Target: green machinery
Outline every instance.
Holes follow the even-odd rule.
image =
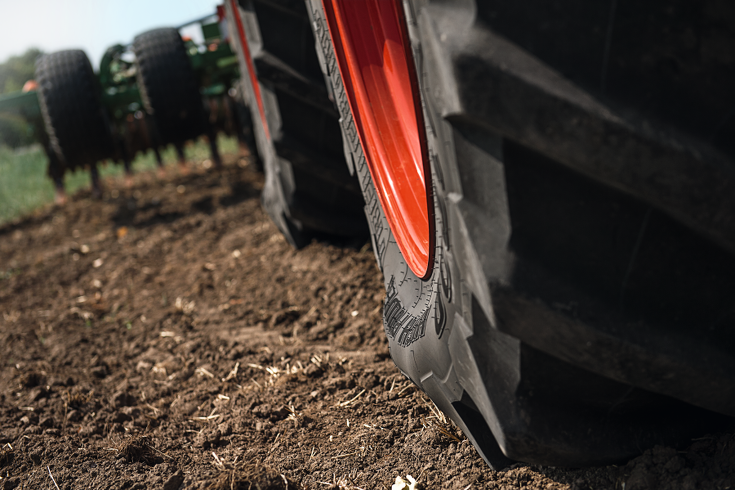
[[[212,22],[214,14],[180,26],[179,30],[194,24],[200,24],[204,41],[201,45],[189,39],[184,39],[187,53],[198,82],[201,94],[206,97],[221,97],[226,95],[239,75],[237,59],[229,44],[221,39],[220,25],[217,21]],[[102,91],[102,102],[114,120],[122,120],[128,115],[144,109],[138,84],[134,53],[131,45],[118,44],[108,48],[101,61],[98,76]]]
[[[153,95],[157,79],[141,76],[143,71],[156,72],[155,62],[164,64],[168,61],[149,56],[143,66],[136,57],[135,48],[141,49],[140,57],[145,56],[145,40],[156,39],[154,30],[137,37],[133,44],[126,45],[118,44],[107,49],[91,84],[98,93],[95,98],[101,105],[111,137],[111,143],[106,150],[94,153],[92,157],[67,149],[73,145],[64,142],[64,126],[77,124],[70,115],[68,122],[64,113],[51,118],[53,97],[46,96],[45,123],[42,96],[35,90],[0,95],[0,114],[24,121],[35,140],[42,144],[49,158],[49,174],[59,185],[65,169],[80,167],[94,167],[98,160],[107,159],[124,162],[127,169],[136,152],[154,149],[159,160],[158,148],[173,142],[180,152],[182,142],[166,136],[165,107],[157,109]],[[219,129],[235,134],[239,125],[232,119],[237,117],[237,110],[233,110],[232,88],[239,76],[237,59],[229,44],[222,38],[218,16],[213,14],[180,26],[176,30],[199,24],[204,42],[198,43],[188,38],[173,40],[184,45],[181,49],[189,59],[186,68],[194,78],[198,91],[198,102],[204,109],[201,130],[186,133],[186,140],[207,133],[213,146],[214,135]],[[148,90],[141,90],[141,84],[148,84]],[[63,97],[79,98],[64,92]],[[39,67],[44,63],[37,65],[36,77],[39,77]],[[77,140],[87,136],[79,134]],[[52,53],[51,57],[62,53]]]
[[[24,127],[29,134],[30,138],[40,143],[49,161],[48,171],[50,176],[57,184],[57,189],[60,176],[57,175],[60,164],[57,156],[51,148],[48,135],[45,129],[38,98],[35,90],[29,90],[9,93],[0,95],[0,115],[4,115],[6,119],[13,119],[20,123],[19,126]]]

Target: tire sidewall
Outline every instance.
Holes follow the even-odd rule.
[[[452,364],[446,343],[455,315],[455,300],[459,295],[454,291],[452,278],[456,276],[456,266],[446,246],[446,213],[441,201],[444,192],[437,192],[435,137],[423,103],[434,195],[435,237],[434,263],[427,279],[418,278],[408,266],[391,231],[378,197],[357,132],[337,63],[321,0],[309,0],[308,4],[314,27],[317,47],[326,77],[330,83],[335,102],[341,116],[341,122],[347,160],[352,162],[365,198],[365,211],[369,225],[373,249],[384,278],[386,297],[383,312],[385,333],[388,338],[391,356],[399,369],[421,388],[421,380],[432,374],[444,378]]]
[[[71,169],[93,165],[98,161],[113,157],[115,151],[110,120],[101,99],[101,89],[87,54],[80,50],[66,50],[47,54],[36,63],[36,77],[39,82],[38,98],[46,133],[48,134],[50,147],[65,169]],[[70,107],[69,99],[73,99]]]
[[[153,116],[158,128],[157,132],[163,144],[177,143],[196,138],[205,132],[206,120],[204,104],[200,94],[195,72],[191,66],[184,42],[176,28],[158,28],[140,34],[133,40],[133,50],[135,54],[136,80],[143,104],[148,114]]]

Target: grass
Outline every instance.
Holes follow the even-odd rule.
[[[53,184],[46,174],[47,160],[41,146],[36,145],[15,151],[0,145],[0,225],[44,205],[53,202],[54,196]],[[88,170],[67,173],[65,180],[67,192],[70,196],[81,188],[90,187],[90,178]],[[209,147],[205,141],[200,140],[186,147],[187,158],[191,160],[202,160],[209,157]],[[155,158],[152,152],[137,155],[132,168],[137,172],[156,169]],[[102,178],[120,178],[123,174],[122,165],[107,165],[99,167]],[[218,141],[221,154],[237,152],[237,139],[220,136]],[[176,163],[176,155],[172,146],[162,152],[164,164],[168,166]]]

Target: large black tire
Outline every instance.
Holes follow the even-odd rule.
[[[133,45],[139,90],[147,113],[153,116],[160,144],[179,144],[198,137],[206,131],[204,107],[197,79],[188,57],[184,43],[177,29],[173,28],[160,28],[145,32],[135,37]]]
[[[590,97],[528,54],[492,33],[471,2],[406,2],[408,24],[424,110],[435,200],[436,258],[429,278],[420,280],[406,265],[382,211],[353,123],[320,0],[307,0],[317,42],[341,117],[346,150],[363,190],[375,253],[385,279],[384,325],[395,364],[456,422],[491,466],[500,467],[514,459],[536,464],[579,466],[622,460],[656,444],[672,444],[721,425],[735,415],[735,239],[735,179],[731,163],[704,146],[685,148],[673,138],[653,136],[590,102]],[[653,185],[639,168],[654,168],[657,180]]]
[[[63,169],[71,170],[81,167],[86,167],[113,156],[114,148],[110,125],[101,102],[101,90],[87,55],[82,50],[67,50],[44,55],[36,62],[36,79],[38,83],[38,96],[45,127],[50,141],[50,146],[64,167],[53,174],[63,175]]]
[[[258,152],[263,162],[266,179],[262,199],[264,207],[287,240],[296,247],[307,245],[316,234],[349,237],[367,236],[368,231],[364,216],[362,196],[355,177],[350,174],[345,163],[337,112],[329,96],[316,54],[311,48],[314,44],[308,16],[303,3],[296,1],[243,0],[235,13],[232,1],[227,2],[230,31],[237,37],[241,26],[247,44],[236,43],[244,87],[251,112]],[[251,81],[246,53],[253,62],[260,99]],[[238,18],[243,25],[237,26]]]
[[[235,92],[234,96],[229,100],[232,100],[232,108],[234,113],[236,129],[238,141],[247,146],[250,152],[252,161],[255,166],[259,171],[263,170],[262,161],[259,156],[256,142],[251,111],[248,105],[245,93],[246,88],[244,84],[247,83],[243,78],[236,81],[233,88]]]

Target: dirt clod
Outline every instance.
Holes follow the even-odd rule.
[[[178,469],[178,471],[169,477],[165,482],[161,490],[178,490],[184,482],[184,476],[182,471]]]
[[[122,459],[129,463],[141,462],[149,465],[153,465],[163,461],[159,452],[155,450],[150,439],[145,436],[127,436],[118,445],[116,449],[117,457]]]

